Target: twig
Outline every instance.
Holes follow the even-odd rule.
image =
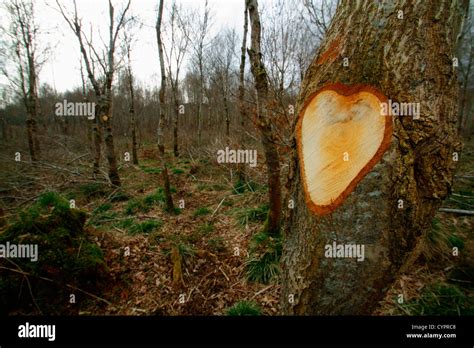
[[[256,293],[254,295],[252,298],[252,299],[264,292],[274,286],[273,284],[271,285],[270,285],[266,287],[263,289],[262,289]]]
[[[218,268],[225,277],[227,280],[228,281],[230,281],[230,279],[222,269],[220,266]]]
[[[443,212],[459,214],[464,215],[474,215],[474,211],[472,210],[453,209],[449,208],[440,208],[439,211]]]
[[[224,201],[227,197],[224,197],[220,202],[216,209],[215,209],[211,215],[211,219],[214,215],[218,210]]]
[[[76,161],[77,160],[82,158],[90,154],[88,153],[81,155],[76,157],[71,160],[72,161],[67,162],[67,165],[71,164],[71,163]]]

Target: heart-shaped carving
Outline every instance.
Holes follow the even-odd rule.
[[[307,98],[304,106],[300,113],[296,131],[301,177],[303,182],[306,202],[311,211],[320,216],[331,212],[340,205],[362,179],[381,158],[390,145],[392,132],[392,120],[390,116],[384,116],[382,112],[381,103],[388,103],[387,98],[379,91],[369,85],[357,85],[349,86],[337,83],[325,86]]]

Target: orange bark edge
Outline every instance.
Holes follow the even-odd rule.
[[[380,101],[380,103],[388,103],[388,99],[385,95],[375,88],[369,85],[360,84],[350,85],[345,85],[341,83],[335,83],[326,85],[307,97],[303,107],[298,116],[298,120],[296,128],[297,149],[299,160],[300,172],[304,190],[306,204],[310,210],[317,215],[325,215],[332,212],[343,203],[357,185],[372,169],[381,158],[390,145],[393,127],[391,116],[385,116],[385,123],[383,139],[375,154],[372,158],[360,171],[341,194],[337,197],[329,205],[318,205],[313,202],[308,191],[302,147],[302,123],[306,109],[310,103],[319,93],[330,90],[334,91],[346,97],[360,92],[368,92],[376,96]]]

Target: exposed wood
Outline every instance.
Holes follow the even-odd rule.
[[[329,213],[339,206],[352,191],[355,187],[380,159],[389,146],[392,133],[392,118],[381,114],[381,103],[387,103],[387,98],[374,88],[364,85],[347,86],[342,84],[330,84],[317,91],[302,109],[297,127],[297,140],[301,174],[308,206],[314,213],[322,215]]]

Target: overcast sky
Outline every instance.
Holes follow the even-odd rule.
[[[55,49],[40,73],[40,81],[51,85],[59,91],[70,89],[81,85],[79,66],[80,52],[76,38],[59,13],[55,10],[56,5],[54,0],[35,0],[38,22],[42,29],[49,33],[45,36]],[[140,31],[132,53],[132,67],[138,81],[149,86],[159,84],[159,64],[155,30],[157,0],[132,0],[131,10],[134,15],[138,15],[145,25]],[[243,20],[244,0],[208,0],[213,13],[213,24],[211,36],[217,34],[219,30],[226,27],[235,28],[240,33],[242,32]],[[108,0],[78,0],[78,11],[85,24],[92,23],[96,29],[101,27],[106,36],[106,28],[108,24]],[[187,8],[193,9],[193,13],[197,15],[203,12],[198,12],[204,5],[204,0],[175,0]],[[125,1],[113,0],[117,11],[122,7]],[[63,5],[71,9],[72,1],[68,0],[60,0]],[[165,9],[172,2],[165,0]],[[4,14],[0,11],[0,18],[5,18]],[[6,0],[0,0],[1,4]]]

